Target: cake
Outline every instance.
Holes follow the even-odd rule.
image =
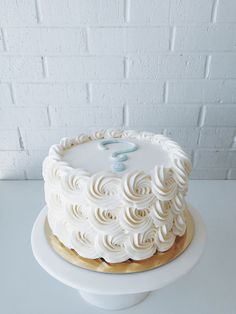
[[[185,197],[188,187],[188,180],[191,169],[191,164],[187,156],[178,144],[162,135],[145,132],[139,132],[131,130],[112,130],[108,129],[86,134],[82,134],[72,139],[64,138],[58,144],[51,146],[49,153],[43,163],[43,172],[45,196],[48,212],[47,217],[50,228],[52,232],[64,246],[77,252],[80,257],[91,259],[103,258],[107,263],[118,263],[128,260],[143,260],[151,257],[158,252],[165,252],[173,246],[176,238],[184,235],[186,231],[186,214],[187,208]]]

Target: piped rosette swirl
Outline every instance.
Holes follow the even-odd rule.
[[[163,167],[164,166],[156,166],[153,173],[152,182],[152,190],[153,192],[156,196],[158,200],[165,201],[171,200],[176,194],[177,190],[177,185],[175,179],[174,181],[173,173],[172,169]]]
[[[69,199],[73,201],[79,201],[84,199],[84,192],[87,186],[87,183],[90,177],[89,178],[89,173],[85,171],[82,169],[75,169],[77,170],[68,171],[70,172],[66,173],[63,179],[61,184],[64,197]]]
[[[117,192],[120,187],[120,178],[111,173],[101,172],[90,177],[89,181],[87,185],[86,195],[88,202],[90,202],[93,206],[93,204],[102,208],[116,208],[119,204],[120,198],[119,200],[119,195]]]
[[[79,229],[73,231],[71,235],[71,248],[72,248],[81,256],[85,258],[87,258],[94,259],[99,258],[99,253],[97,249],[95,244],[96,238],[96,233],[90,228],[88,224],[84,224],[84,228],[77,228]]]
[[[122,200],[124,204],[128,204],[133,207],[140,209],[150,206],[154,200],[155,196],[152,192],[151,183],[151,177],[143,172],[144,171],[133,171],[133,172],[125,174],[122,180],[120,195],[120,197]]]
[[[120,209],[119,216],[119,222],[123,230],[127,230],[131,233],[140,232],[144,232],[149,229],[152,226],[153,222],[149,214],[149,213],[148,209],[139,209],[131,207],[128,207],[121,210]]]
[[[155,254],[157,247],[156,236],[157,230],[153,225],[152,227],[144,232],[130,234],[127,241],[126,240],[125,244],[126,252],[127,250],[129,256],[132,256],[132,259],[136,260],[140,260],[145,259]]]
[[[174,215],[173,214],[171,208],[171,202],[167,201],[162,201],[158,200],[151,206],[150,211],[150,216],[155,226],[158,228],[164,225],[166,225],[168,230],[170,230],[173,224]]]
[[[162,225],[161,227],[157,229],[157,235],[156,239],[157,243],[157,247],[158,251],[163,252],[164,252],[170,249],[174,243],[175,241],[175,235],[169,230],[168,229],[166,225]]]
[[[93,229],[100,233],[114,234],[118,234],[123,232],[117,216],[118,210],[111,210],[107,209],[107,210],[100,208],[92,208],[89,213],[88,216],[88,220]]]
[[[117,263],[122,262],[128,259],[129,257],[127,250],[125,250],[124,244],[127,236],[123,233],[117,233],[113,234],[99,234],[96,239],[96,244],[97,250],[100,256],[101,256],[108,262],[113,263]]]

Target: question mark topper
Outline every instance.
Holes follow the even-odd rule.
[[[132,142],[114,139],[107,139],[109,140],[105,140],[101,141],[98,145],[98,148],[101,150],[106,150],[110,149],[107,146],[107,145],[120,143],[125,144],[127,144],[129,147],[126,149],[121,150],[113,152],[111,156],[111,158],[113,161],[112,165],[111,166],[112,171],[117,172],[121,172],[125,170],[126,168],[125,164],[123,162],[127,160],[128,160],[128,158],[127,154],[135,151],[138,149],[138,145]]]

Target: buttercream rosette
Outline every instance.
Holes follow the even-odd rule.
[[[156,239],[157,247],[158,251],[163,252],[164,252],[170,249],[174,243],[175,241],[175,235],[169,230],[168,229],[166,225],[162,225],[161,227],[157,229],[157,234]]]
[[[102,172],[94,175],[90,177],[90,178],[87,185],[86,194],[87,199],[91,204],[92,205],[107,209],[111,208],[115,208],[120,205],[120,200],[118,191],[120,188],[121,183],[121,179],[113,174],[111,173],[106,172]]]
[[[122,208],[119,213],[119,222],[123,230],[127,230],[131,233],[138,232],[144,232],[149,229],[152,226],[153,222],[150,215],[149,214],[148,210],[146,209],[141,210],[133,207]]]
[[[155,196],[152,192],[151,183],[151,177],[143,172],[144,171],[133,171],[129,173],[126,173],[123,177],[121,186],[120,197],[122,199],[123,203],[136,208],[141,209],[148,207],[152,204],[155,198]]]
[[[127,236],[123,233],[118,233],[112,234],[114,233],[110,234],[99,234],[96,238],[96,244],[97,250],[100,256],[102,256],[107,262],[114,263],[119,263],[124,261],[128,259],[130,257],[129,256],[124,244]]]
[[[162,201],[158,200],[151,206],[150,211],[150,216],[155,226],[158,228],[164,225],[166,225],[168,230],[169,230],[172,228],[173,224],[174,215],[172,212],[171,207],[172,205],[170,201]]]
[[[89,213],[91,209],[87,207],[85,207],[78,203],[71,203],[65,205],[65,214],[66,218],[70,224],[73,228],[74,229],[81,227],[81,225],[85,225],[83,224],[87,221],[88,213]]]
[[[114,210],[104,209],[97,207],[99,208],[92,208],[89,212],[88,217],[88,221],[91,226],[97,231],[95,232],[111,234],[122,233],[123,233],[123,231],[120,224],[118,220],[118,210]]]
[[[90,227],[88,222],[87,222],[82,226],[81,226],[75,230],[72,231],[71,236],[71,248],[72,248],[81,256],[85,258],[89,258],[94,259],[101,257],[100,256],[95,244],[96,242],[96,232]]]
[[[69,199],[72,201],[79,201],[83,202],[85,190],[87,186],[87,183],[90,177],[89,173],[88,172],[83,170],[84,169],[75,169],[77,170],[72,170],[65,173],[64,176],[61,181],[62,192],[65,198]]]
[[[152,190],[158,200],[164,201],[168,201],[174,198],[177,192],[177,184],[173,176],[173,172],[172,169],[163,167],[164,166],[156,166],[153,173],[152,180]]]
[[[134,233],[129,235],[128,239],[125,243],[125,247],[128,254],[130,257],[131,255],[134,260],[140,260],[148,258],[156,253],[157,247],[157,241],[156,243],[157,235],[156,237],[157,230],[153,225],[152,227],[144,232],[140,233]]]

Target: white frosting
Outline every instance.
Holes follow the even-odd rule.
[[[62,139],[60,144],[51,146],[49,153],[43,164],[43,175],[45,182],[45,197],[48,209],[48,220],[52,231],[64,245],[75,250],[78,254],[86,258],[102,258],[111,263],[121,262],[128,259],[141,260],[152,256],[157,251],[163,252],[171,248],[174,243],[176,236],[182,236],[186,230],[185,214],[186,204],[184,197],[188,187],[188,179],[191,169],[191,163],[186,155],[176,143],[163,136],[150,133],[124,130],[102,130],[89,135],[83,134],[71,139]],[[108,152],[109,156],[115,148],[100,152],[96,144],[105,138],[120,138],[138,144],[138,150],[129,155],[125,171],[118,173],[110,172],[110,159],[104,153]],[[119,145],[118,150],[122,149]]]
[[[74,168],[82,168],[92,173],[104,171],[111,171],[111,167],[112,161],[111,156],[115,151],[126,149],[128,146],[124,139],[122,138],[123,143],[117,143],[114,145],[108,145],[109,149],[103,150],[98,149],[98,145],[102,139],[95,140],[87,142],[82,145],[78,145],[66,151],[63,156],[63,160],[67,162]],[[131,139],[131,142],[138,145],[138,149],[132,153],[128,154],[128,159],[125,163],[126,167],[125,173],[134,170],[142,170],[148,173],[151,173],[151,170],[157,165],[163,165],[167,166],[171,164],[168,152],[163,149],[161,145],[157,145],[153,142],[149,140]],[[146,162],[144,164],[144,158]]]
[[[123,203],[133,207],[136,208],[144,208],[148,207],[153,203],[155,196],[152,192],[151,183],[151,178],[148,174],[147,176],[143,171],[136,171],[125,174],[122,179],[121,189],[119,197],[121,198]]]
[[[117,192],[121,185],[121,179],[115,175],[111,173],[105,172],[101,172],[91,176],[87,184],[86,195],[87,201],[91,203],[91,205],[96,204],[95,206],[98,206],[106,209],[107,208],[111,208],[113,209],[121,205],[119,195]]]

